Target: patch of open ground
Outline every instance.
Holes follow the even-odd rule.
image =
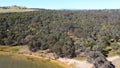
[[[120,57],[116,59],[111,62],[115,65],[116,68],[120,68]]]
[[[57,59],[62,62],[67,63],[69,65],[71,65],[71,68],[92,68],[93,66],[93,65],[89,63],[85,60],[81,61],[74,59],[62,58]]]
[[[28,9],[0,9],[0,13],[4,13],[15,12],[26,12],[30,11],[34,11],[36,10]]]

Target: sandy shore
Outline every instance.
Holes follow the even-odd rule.
[[[116,55],[117,56],[108,57],[107,60],[112,62],[113,61],[119,58],[120,58],[120,56]]]
[[[71,68],[92,68],[93,66],[94,65],[89,63],[85,60],[81,61],[75,59],[63,58],[60,58],[56,59],[57,61],[62,63],[63,65],[67,65],[68,68],[68,65],[71,66]],[[108,57],[107,60],[112,62],[113,61],[120,58],[120,56],[116,55],[117,56]],[[22,53],[24,54],[22,55],[29,56],[40,58],[45,58],[47,57],[42,57],[38,55],[34,54],[26,54]],[[48,59],[50,59],[49,57]],[[72,67],[72,66],[73,66],[74,67]]]
[[[93,66],[94,65],[89,63],[85,60],[83,61],[81,61],[74,59],[63,58],[59,58],[58,61],[66,63],[69,65],[74,65],[74,68],[92,68]],[[120,56],[116,55],[117,56],[109,57],[108,56],[107,60],[112,62],[113,61],[119,58],[120,58]],[[71,68],[72,68],[72,67],[71,66]]]
[[[61,58],[57,59],[61,62],[67,63],[69,65],[74,65],[75,68],[92,68],[93,66],[93,65],[89,63],[85,60],[84,61],[80,61],[75,59]],[[72,67],[71,66],[71,68],[72,68]]]

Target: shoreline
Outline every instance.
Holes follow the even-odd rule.
[[[81,61],[76,59],[62,58],[53,59],[49,57],[42,56],[39,54],[27,51],[25,52],[20,53],[22,52],[13,53],[4,51],[0,51],[0,52],[4,53],[8,53],[9,56],[9,54],[12,55],[10,54],[19,55],[23,55],[27,57],[28,55],[28,57],[39,58],[39,59],[43,58],[50,61],[57,63],[60,65],[64,66],[66,68],[92,68],[93,66],[94,65],[89,63],[85,60],[81,60]],[[106,57],[108,61],[112,62],[113,61],[119,58],[120,58],[120,56],[116,55],[111,57]]]
[[[35,58],[42,59],[42,58],[46,60],[50,60],[48,61],[56,63],[59,65],[64,67],[65,68],[70,68],[72,67],[67,64],[56,59],[55,60],[50,58],[39,56],[32,54],[25,54],[13,53],[8,52],[0,51],[0,53],[3,53],[1,54],[0,55],[11,55],[9,56],[14,55],[23,55],[28,58]],[[5,53],[7,54],[4,54]]]

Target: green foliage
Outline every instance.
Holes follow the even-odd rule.
[[[17,48],[12,48],[11,51],[12,53],[16,53],[20,50]]]
[[[19,45],[28,45],[30,51],[36,51],[40,49],[43,50],[50,49],[54,52],[60,56],[68,57],[72,57],[76,56],[76,50],[78,50],[77,52],[80,50],[84,52],[87,51],[96,50],[94,51],[99,51],[104,54],[108,53],[111,49],[104,50],[109,46],[117,49],[115,50],[119,52],[120,47],[118,46],[114,46],[113,43],[118,43],[120,40],[120,16],[120,12],[115,10],[94,10],[90,11],[84,10],[85,11],[79,10],[81,11],[77,11],[53,10],[44,10],[40,9],[42,10],[30,12],[16,13],[0,13],[0,45],[8,45],[12,46]],[[78,46],[74,45],[76,41],[76,39],[79,41]]]

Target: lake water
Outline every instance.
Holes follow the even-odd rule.
[[[0,68],[67,68],[61,65],[63,64],[60,64],[55,61],[48,59],[46,59],[42,58],[44,59],[40,58],[42,59],[38,58],[35,58],[26,56],[22,56],[10,55],[0,55]]]

